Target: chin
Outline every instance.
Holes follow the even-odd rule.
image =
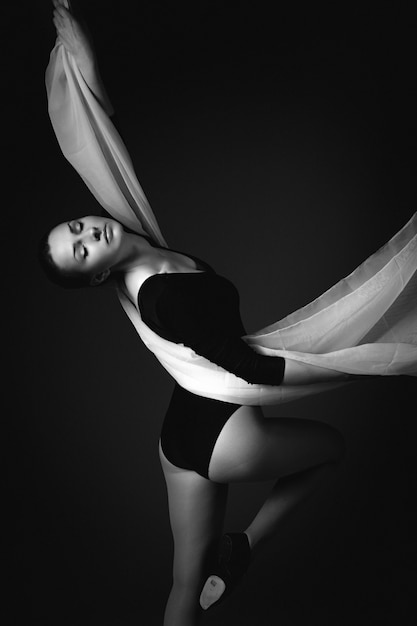
[[[118,221],[114,220],[107,220],[107,223],[112,232],[114,242],[118,242],[122,239],[124,234],[124,230],[122,226]]]

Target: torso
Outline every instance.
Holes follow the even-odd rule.
[[[147,266],[139,266],[126,273],[124,277],[124,284],[131,301],[136,304],[139,291],[146,279],[155,274],[170,273],[199,273],[205,270],[199,269],[195,260],[184,254],[167,249],[163,249],[163,258],[162,262],[158,268]]]

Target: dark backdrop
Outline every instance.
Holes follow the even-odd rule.
[[[241,293],[243,318],[250,333],[314,299],[376,250],[408,220],[415,208],[415,28],[411,2],[309,4],[197,2],[140,2],[87,0],[80,4],[95,38],[103,76],[139,177],[170,246],[198,255],[235,282]],[[35,257],[38,237],[54,223],[101,210],[60,152],[45,109],[44,72],[54,40],[50,3],[37,0],[26,7],[16,3],[5,15],[4,89],[4,234],[2,248],[7,268],[4,307],[12,319],[4,326],[7,384],[4,395],[8,487],[13,499],[4,516],[12,523],[7,539],[12,550],[11,587],[13,625],[115,626],[141,623],[161,625],[164,602],[169,591],[172,550],[164,483],[157,456],[158,433],[173,384],[142,345],[110,289],[68,293],[55,289],[41,276]],[[345,471],[331,498],[309,509],[273,544],[226,606],[207,618],[204,624],[279,625],[411,624],[411,593],[415,571],[415,387],[408,379],[374,381],[265,411],[266,415],[320,418],[342,429],[349,449]],[[242,530],[272,485],[233,486],[226,528]]]

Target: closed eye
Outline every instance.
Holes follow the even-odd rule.
[[[73,246],[73,255],[76,261],[81,261],[87,258],[88,254],[88,250],[85,245],[80,242],[76,242]],[[77,235],[81,233],[83,229],[83,222],[79,221],[68,222],[68,227],[71,233]]]
[[[83,228],[83,223],[80,221],[72,221],[74,222],[69,222],[68,225],[69,229],[72,234],[79,234],[82,232]]]
[[[87,258],[88,254],[88,250],[86,246],[79,242],[78,243],[74,245],[74,257],[78,260],[83,260]]]

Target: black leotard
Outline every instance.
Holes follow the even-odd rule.
[[[198,263],[197,267],[203,267],[204,271],[196,273],[179,273],[157,274],[150,277],[142,284],[137,298],[142,319],[152,330],[165,339],[191,347],[196,353],[251,383],[278,385],[283,381],[285,359],[260,355],[253,351],[241,338],[246,333],[240,316],[238,291],[230,281],[218,275],[205,264]],[[214,445],[221,430],[238,405],[205,398],[190,393],[176,384],[172,398],[166,414],[161,433],[161,446],[166,457],[176,466],[187,469],[193,469],[203,476],[208,477],[208,468]]]

